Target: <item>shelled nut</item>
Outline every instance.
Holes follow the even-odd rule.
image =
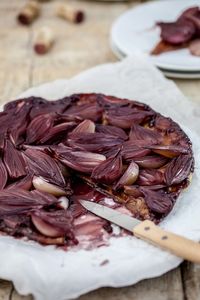
[[[36,32],[35,36],[34,45],[34,49],[37,54],[44,54],[48,52],[51,48],[54,42],[54,35],[52,30],[48,27],[42,27]]]
[[[37,1],[31,0],[25,5],[19,13],[17,17],[18,21],[22,24],[25,25],[29,25],[39,16],[40,10],[40,5]]]
[[[58,16],[73,23],[80,23],[84,21],[85,17],[85,15],[83,11],[70,6],[66,4],[60,4],[57,9],[57,16]]]

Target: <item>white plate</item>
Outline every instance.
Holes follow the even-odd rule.
[[[170,0],[166,1],[152,2],[140,5],[128,11],[119,17],[112,26],[111,35],[111,40],[117,47],[120,50],[127,55],[131,55],[135,53],[142,53],[149,57],[149,58],[156,66],[170,70],[177,71],[200,71],[200,58],[191,55],[188,49],[183,49],[169,52],[156,56],[149,55],[150,51],[152,50],[159,40],[160,29],[154,26],[157,21],[174,21],[180,14],[183,11],[189,7],[194,6],[200,6],[200,0]]]
[[[172,78],[189,79],[196,79],[200,78],[200,72],[196,71],[192,72],[186,71],[177,71],[169,70],[161,68],[159,68],[164,74],[167,77]],[[118,49],[116,45],[111,41],[110,45],[113,52],[119,59],[124,59],[126,56],[126,54],[122,52],[122,51]]]

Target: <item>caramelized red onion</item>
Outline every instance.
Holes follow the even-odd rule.
[[[57,152],[57,158],[61,163],[74,170],[86,173],[91,173],[95,167],[96,167],[107,158],[104,155],[90,152],[78,151],[65,151],[59,153],[59,149]]]
[[[32,212],[31,219],[34,225],[41,234],[50,237],[57,237],[64,236],[64,230],[61,228],[57,228],[53,225],[50,224],[45,221],[40,217],[33,213]]]
[[[139,169],[138,165],[134,162],[131,162],[130,164],[122,176],[114,187],[115,190],[122,188],[125,185],[131,185],[137,180],[139,173]]]
[[[23,178],[20,179],[10,184],[6,187],[6,189],[10,189],[19,188],[24,190],[28,190],[27,191],[31,189],[32,185],[33,175],[31,174],[29,174]]]
[[[2,190],[5,186],[7,182],[8,177],[7,175],[7,171],[5,166],[2,160],[0,160],[0,190]]]
[[[70,192],[69,186],[66,186],[66,183],[61,171],[54,159],[45,153],[39,150],[27,149],[24,153],[24,158],[27,164],[29,170],[35,174],[33,175],[40,176],[45,179],[46,179],[47,182],[54,184],[61,187],[61,188],[65,188],[66,192]]]
[[[135,198],[141,197],[143,195],[139,188],[139,186],[135,185],[131,185],[133,186],[124,186],[124,190],[125,194],[133,196]]]
[[[105,95],[101,94],[96,94],[96,99],[95,99],[98,103],[99,105],[105,107],[103,108],[116,107],[121,107],[128,106],[132,104],[133,104],[133,102],[129,100],[125,99],[118,98],[114,96]],[[134,102],[135,104],[135,101]]]
[[[46,236],[51,237],[58,237],[65,236],[69,238],[74,239],[73,227],[72,224],[72,218],[70,214],[67,211],[63,210],[59,210],[55,212],[46,212],[41,210],[37,210],[31,213],[31,218],[34,225],[40,233]]]
[[[151,153],[152,152],[148,149],[144,148],[145,147],[135,145],[135,142],[129,141],[125,142],[124,141],[122,148],[121,153],[123,157],[124,160],[129,161],[135,160],[135,158],[143,157]]]
[[[159,115],[155,118],[154,123],[155,128],[161,131],[164,131],[165,132],[169,130],[170,127],[171,129],[172,122],[173,121],[169,118],[164,117],[160,115]]]
[[[12,143],[12,142],[6,139],[5,141],[4,150],[3,161],[10,177],[10,178],[15,179],[26,175],[25,164],[25,162],[20,151],[17,150]]]
[[[83,121],[78,125],[76,127],[70,134],[70,136],[74,134],[81,133],[94,133],[95,131],[95,123],[92,121],[87,119]]]
[[[34,176],[33,179],[32,183],[35,189],[39,191],[46,192],[55,196],[59,196],[66,195],[66,191],[63,189],[53,184],[48,182],[48,181],[43,178],[39,176]]]
[[[156,155],[150,155],[142,157],[134,158],[135,163],[137,163],[140,167],[150,169],[154,169],[159,168],[165,165],[168,161],[168,159],[162,156]]]
[[[68,139],[68,143],[72,148],[76,148],[87,151],[98,153],[103,153],[106,151],[110,150],[111,148],[122,144],[123,140],[123,138],[96,132],[98,133],[83,133],[74,135]]]
[[[48,143],[55,143],[59,142],[67,137],[67,132],[75,126],[77,124],[74,122],[65,122],[60,124],[59,124],[52,127],[48,130],[47,135],[45,131],[45,133],[39,141],[41,144]]]
[[[46,132],[48,132],[51,127],[52,127],[54,118],[53,119],[53,115],[49,114],[43,114],[36,117],[32,120],[27,128],[26,133],[26,142],[27,144],[31,144],[38,141],[45,136]]]
[[[122,129],[118,127],[109,125],[105,125],[97,124],[96,126],[96,130],[97,132],[106,134],[111,135],[122,138],[122,139],[127,140],[128,138],[128,137],[125,131]]]
[[[145,170],[140,170],[139,175],[139,177],[137,183],[142,186],[146,186],[159,185],[164,183],[164,177],[163,173],[159,170],[153,169],[143,169]]]
[[[84,104],[71,107],[67,110],[66,109],[65,114],[66,114],[70,116],[77,116],[82,118],[83,119],[89,119],[93,121],[97,121],[101,119],[103,110],[98,105],[94,103],[95,104]]]
[[[0,216],[6,216],[20,214],[28,213],[36,208],[41,208],[47,205],[51,205],[57,203],[58,200],[54,197],[48,194],[42,193],[38,193],[34,191],[29,192],[22,189],[16,188],[14,189],[5,189],[0,191]]]
[[[139,125],[134,124],[131,128],[129,136],[130,140],[134,140],[139,141],[141,140],[145,142],[147,146],[148,145],[155,144],[159,144],[162,140],[162,136],[157,132],[150,130],[152,129],[145,128]]]
[[[120,109],[118,108],[114,108],[109,110],[106,114],[105,118],[107,122],[111,125],[113,125],[119,127],[123,129],[127,129],[131,127],[134,124],[139,124],[143,122],[153,115],[154,113],[151,111],[140,111],[133,109],[129,107],[120,107]]]
[[[168,186],[181,183],[184,180],[189,176],[193,162],[191,155],[181,155],[171,160],[171,161],[167,166],[165,170],[165,174],[164,175],[165,181]]]
[[[186,148],[181,146],[173,145],[152,145],[154,146],[149,146],[148,149],[150,149],[154,152],[159,154],[168,158],[172,158],[177,156],[181,154],[187,154],[189,153],[189,149]]]
[[[118,154],[114,157],[111,157],[102,162],[95,168],[94,169],[92,173],[91,178],[97,182],[108,184],[110,184],[117,180],[121,175],[122,173],[123,168],[122,167],[122,158],[120,154]]]
[[[11,118],[8,118],[7,123],[6,121],[8,127],[9,137],[12,142],[15,146],[21,145],[24,142],[26,129],[28,125],[30,108],[25,106],[21,106],[17,111],[18,112],[13,112],[12,116],[12,120],[9,119]],[[12,124],[10,127],[10,124],[9,126],[10,120]]]
[[[153,191],[146,188],[141,187],[140,190],[143,194],[147,205],[152,211],[161,214],[167,214],[172,209],[172,205],[173,203],[171,198],[170,195],[164,193],[159,191]]]

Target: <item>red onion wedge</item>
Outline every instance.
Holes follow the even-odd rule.
[[[160,170],[152,169],[143,169],[145,170],[140,170],[139,175],[139,177],[137,183],[142,186],[146,186],[159,185],[164,183],[164,178],[163,174]]]
[[[135,143],[131,141],[126,141],[128,142],[124,142],[122,148],[121,153],[123,157],[123,159],[127,161],[131,161],[135,159],[136,158],[143,157],[149,154],[150,154],[151,151],[148,149],[144,148],[140,146],[135,145]]]
[[[67,142],[72,148],[76,148],[82,150],[98,153],[104,153],[104,151],[108,151],[109,150],[113,147],[120,145],[124,142],[123,138],[115,136],[96,132],[98,133],[85,133],[75,134],[69,138]]]
[[[165,170],[165,174],[164,175],[165,181],[168,186],[171,185],[178,184],[180,183],[188,177],[191,171],[192,163],[193,165],[193,160],[191,159],[191,155],[181,155],[171,160],[171,161],[167,166]]]
[[[107,120],[108,124],[113,125],[119,127],[123,129],[128,129],[134,124],[139,124],[146,120],[150,117],[153,116],[153,112],[147,111],[139,111],[126,107],[122,107],[119,109],[117,108],[109,110],[106,115],[106,122]]]
[[[95,167],[96,167],[107,158],[104,155],[90,152],[78,151],[69,151],[63,152],[59,154],[58,150],[57,158],[61,163],[74,170],[86,173],[91,173]]]
[[[34,175],[43,177],[45,179],[50,183],[54,184],[61,187],[61,188],[65,188],[66,187],[66,183],[61,171],[54,159],[45,153],[41,151],[32,149],[27,149],[24,153],[24,157],[28,166],[29,170],[34,173]]]
[[[38,141],[43,137],[44,137],[49,130],[53,125],[54,116],[50,114],[43,114],[36,117],[32,120],[27,128],[26,133],[26,142],[27,144],[31,144]]]
[[[129,136],[130,140],[141,140],[145,142],[147,146],[148,145],[153,144],[158,144],[162,141],[162,137],[159,133],[147,128],[142,127],[142,126],[134,124],[131,128]]]
[[[5,141],[4,150],[3,161],[10,177],[10,178],[15,179],[26,175],[25,164],[25,162],[20,151],[17,150],[11,142],[12,141],[6,140]]]
[[[140,167],[150,169],[154,169],[159,168],[165,165],[168,161],[168,159],[162,156],[156,155],[150,155],[148,156],[141,157],[137,158],[134,158],[135,163],[137,163]]]
[[[130,164],[122,176],[114,187],[115,190],[122,188],[125,185],[131,185],[137,180],[139,173],[139,169],[138,165],[134,162],[131,162]]]
[[[80,117],[83,119],[89,119],[93,121],[97,121],[101,119],[102,115],[102,108],[101,108],[96,104],[84,104],[80,105],[74,106],[68,109],[65,113],[66,114],[70,116],[75,116]]]
[[[74,122],[65,122],[60,124],[59,124],[52,127],[43,135],[39,141],[42,145],[43,144],[48,142],[49,144],[54,143],[60,142],[62,140],[67,138],[67,132],[75,126],[77,124]]]
[[[98,182],[104,183],[107,184],[113,183],[116,180],[121,176],[123,168],[122,167],[122,158],[120,154],[118,154],[114,157],[111,157],[107,159],[101,163],[94,169],[92,173],[91,178]]]
[[[20,188],[24,190],[28,190],[27,191],[31,189],[32,185],[33,175],[31,174],[29,174],[23,178],[16,181],[10,184],[5,188],[8,189]]]
[[[55,196],[60,196],[65,195],[67,194],[65,190],[53,184],[48,182],[48,181],[43,178],[39,176],[34,176],[33,179],[32,183],[36,190],[43,191],[41,192],[46,192]]]
[[[31,218],[34,225],[38,230],[41,234],[50,237],[59,237],[64,236],[64,230],[61,229],[63,228],[54,228],[56,227],[48,223],[34,213],[32,213]]]
[[[141,197],[143,195],[139,188],[141,188],[137,185],[131,185],[133,186],[129,185],[131,186],[124,186],[124,192],[125,194],[133,196],[135,198]]]
[[[8,215],[12,215],[28,213],[36,208],[41,208],[49,205],[56,204],[58,200],[54,197],[48,194],[42,193],[38,193],[35,191],[31,191],[31,192],[23,190],[24,189],[15,188],[13,189],[5,189],[1,191],[0,192],[0,216]]]
[[[96,130],[97,132],[106,134],[111,135],[122,138],[122,139],[127,140],[128,138],[128,137],[125,131],[122,129],[118,127],[109,125],[105,125],[97,124],[96,126]]]
[[[33,223],[39,232],[44,235],[50,237],[56,237],[65,236],[69,238],[74,239],[73,229],[72,222],[72,217],[70,213],[65,210],[60,210],[53,212],[47,212],[40,210],[41,211],[38,210],[31,213],[31,218]]]
[[[5,186],[7,182],[8,177],[7,175],[7,171],[5,166],[2,160],[0,160],[0,190],[2,190]]]
[[[95,131],[95,123],[92,121],[87,119],[83,121],[78,125],[77,126],[70,134],[70,136],[74,134],[81,133],[94,133]]]
[[[146,188],[142,188],[142,186],[140,189],[141,191],[144,195],[145,201],[149,208],[154,212],[162,214],[167,214],[172,208],[172,200],[170,196],[170,195],[164,193],[159,191],[153,191]]]
[[[153,145],[154,146],[149,146],[148,149],[150,149],[154,152],[166,157],[171,158],[175,157],[181,154],[187,154],[189,153],[189,149],[186,148],[181,146],[171,145]]]

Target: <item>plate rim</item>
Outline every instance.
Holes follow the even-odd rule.
[[[172,71],[172,70],[165,69],[158,67],[159,70],[166,76],[171,78],[182,79],[200,79],[200,71],[198,72],[187,72],[179,71],[181,72],[176,71]],[[126,54],[122,53],[122,51],[116,48],[118,47],[114,45],[113,41],[110,40],[110,45],[111,49],[118,59],[119,58],[121,60],[125,59],[127,57]]]

